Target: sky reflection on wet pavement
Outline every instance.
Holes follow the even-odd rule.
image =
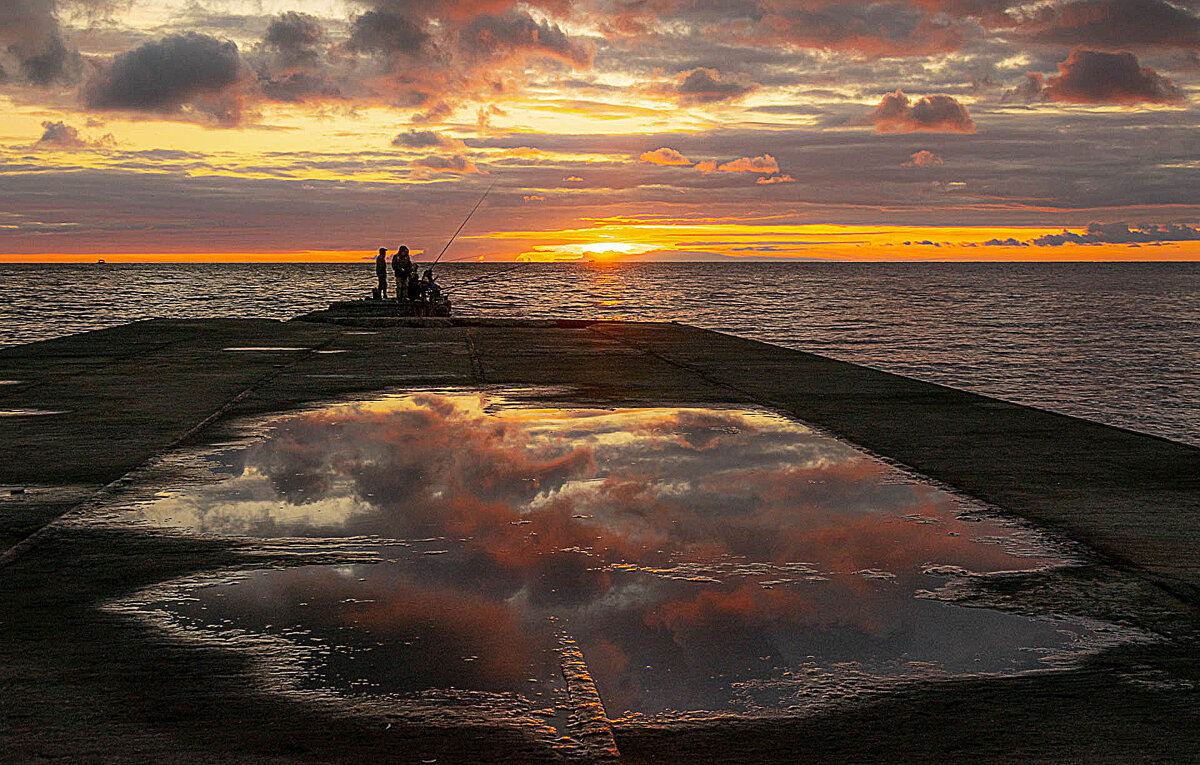
[[[548,409],[518,403],[501,392],[428,392],[341,405],[279,418],[251,446],[210,455],[228,479],[163,496],[134,509],[140,521],[206,534],[277,538],[373,538],[383,563],[250,571],[142,605],[169,612],[192,628],[234,628],[322,647],[312,682],[346,690],[448,700],[457,692],[499,693],[552,720],[570,706],[562,669],[562,640],[574,639],[610,717],[663,719],[688,713],[785,713],[843,691],[845,678],[896,679],[1024,671],[1053,665],[1093,627],[958,606],[927,596],[951,577],[1063,565],[1062,555],[1027,529],[1015,528],[852,448],[771,413],[741,409]]]

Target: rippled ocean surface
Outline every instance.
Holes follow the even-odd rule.
[[[449,264],[439,267],[439,281],[450,290],[457,315],[612,318],[678,321],[838,358],[905,375],[1200,445],[1200,264],[1007,264],[657,263],[609,265]],[[0,265],[0,345],[30,342],[151,317],[263,317],[285,319],[335,300],[365,297],[374,281],[372,262],[357,264]]]

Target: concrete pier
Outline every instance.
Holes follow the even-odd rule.
[[[1185,761],[1200,753],[1200,664],[1195,660],[1200,590],[1200,449],[795,351],[674,324],[353,317],[319,312],[301,321],[231,320],[154,320],[0,351],[0,436],[0,759],[15,761],[58,757],[76,760],[419,761],[433,751],[438,762],[561,760],[508,729],[432,730],[381,717],[375,709],[307,707],[256,690],[245,659],[206,646],[163,645],[142,626],[94,606],[149,583],[235,564],[236,544],[81,530],[56,519],[66,513],[83,513],[122,489],[124,477],[170,449],[219,442],[237,420],[370,391],[477,385],[547,386],[565,401],[639,405],[761,405],[821,428],[976,498],[1055,530],[1096,552],[1089,565],[991,582],[993,600],[1111,620],[1170,636],[1167,641],[1113,649],[1074,671],[1006,679],[984,678],[906,688],[876,700],[794,720],[712,723],[689,727],[612,726],[622,760],[754,762],[805,761]]]

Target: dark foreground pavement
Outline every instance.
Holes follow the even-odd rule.
[[[54,520],[72,510],[78,517],[124,490],[130,472],[172,449],[219,442],[238,420],[368,391],[459,385],[564,386],[549,391],[566,401],[649,405],[745,404],[769,407],[824,429],[980,499],[1059,531],[1098,552],[1093,564],[984,584],[989,606],[1088,616],[1155,631],[1171,640],[1110,650],[1071,672],[917,685],[873,700],[787,721],[722,722],[658,727],[611,726],[622,761],[929,761],[933,760],[1200,761],[1200,663],[1196,659],[1197,605],[1200,601],[1200,449],[780,348],[672,324],[369,320],[342,325],[329,321],[157,320],[0,351],[0,394],[0,410],[62,411],[56,415],[0,417],[0,631],[0,757],[6,760],[309,761],[533,761],[562,759],[511,728],[434,729],[413,725],[381,708],[306,704],[263,691],[243,656],[206,646],[161,641],[150,627],[95,606],[157,581],[246,563],[238,544],[95,528]]]

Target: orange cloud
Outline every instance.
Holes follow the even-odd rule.
[[[780,169],[776,160],[770,153],[755,157],[744,157],[718,165],[715,161],[707,161],[698,163],[695,168],[705,175],[715,172],[745,172],[769,174],[779,173]]]
[[[664,166],[687,166],[693,164],[690,160],[676,150],[668,147],[661,147],[661,148],[643,153],[639,158],[640,162]]]
[[[756,180],[756,184],[764,185],[786,183],[795,183],[796,181],[793,177],[788,174],[779,175],[768,177],[761,177]]]

